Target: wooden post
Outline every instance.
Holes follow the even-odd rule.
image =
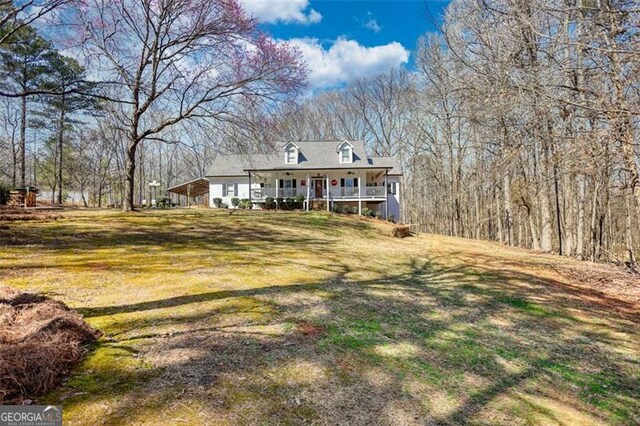
[[[187,207],[190,207],[191,198],[190,193],[191,195],[191,183],[187,184]]]

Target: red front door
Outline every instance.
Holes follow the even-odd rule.
[[[314,183],[315,194],[315,198],[322,198],[323,196],[323,181],[321,180],[315,180]]]

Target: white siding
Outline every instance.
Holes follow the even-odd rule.
[[[249,188],[248,177],[210,177],[210,206],[214,207],[213,198],[221,198],[223,203],[225,203],[232,208],[231,199],[235,197],[223,193],[223,188],[225,185],[237,185],[237,195],[235,198],[243,199],[244,198],[249,198]]]
[[[324,181],[328,172],[329,178],[329,190],[333,196],[339,196],[341,188],[341,178],[359,178],[359,185],[363,186],[363,196],[365,191],[364,186],[371,186],[375,184],[379,187],[384,187],[384,174],[379,172],[374,180],[370,177],[365,181],[365,171],[355,171],[351,176],[345,171],[325,171],[313,172],[291,171],[287,176],[284,171],[260,177],[252,175],[252,187],[257,189],[261,185],[257,182],[263,182],[268,190],[275,196],[276,179],[297,179],[296,193],[307,196],[307,187],[303,182],[308,174],[312,177],[320,175]],[[237,199],[249,198],[249,177],[210,177],[209,206],[214,207],[213,198],[219,198],[230,207],[232,207],[231,201],[233,197],[223,193],[223,186],[237,184]],[[396,194],[388,194],[388,205],[389,217],[401,222],[401,195],[402,189],[400,176],[388,176],[388,183],[396,183]],[[379,204],[372,204],[371,207],[379,209],[384,215],[385,207],[384,202]],[[336,180],[336,185],[331,185],[331,180]],[[286,197],[283,193],[279,191],[280,197]],[[314,192],[314,187],[310,186],[310,192]]]
[[[395,183],[396,187],[396,195],[388,194],[389,210],[389,217],[394,219],[396,222],[400,222],[402,218],[401,217],[400,204],[401,190],[402,190],[399,176],[388,176],[388,183]]]

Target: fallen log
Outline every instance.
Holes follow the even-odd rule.
[[[392,232],[392,236],[398,238],[403,238],[411,236],[410,226],[408,225],[394,225]]]

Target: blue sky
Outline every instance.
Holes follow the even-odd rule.
[[[239,0],[249,14],[257,18],[263,27],[277,39],[289,42],[301,51],[310,69],[309,81],[313,91],[340,86],[357,77],[374,75],[395,66],[401,66],[411,69],[417,40],[423,33],[436,31],[448,2],[443,0],[374,0],[370,1],[336,0]]]

